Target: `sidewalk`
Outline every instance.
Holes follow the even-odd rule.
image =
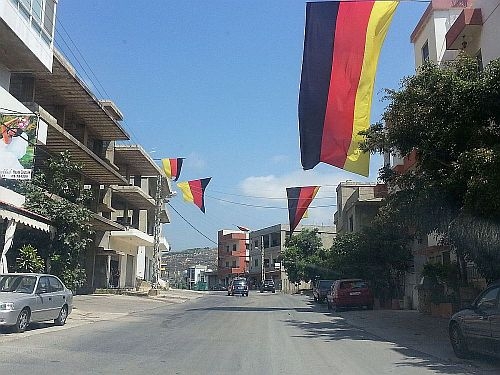
[[[171,289],[167,291],[162,291],[156,296],[104,294],[78,295],[74,296],[73,306],[73,312],[68,316],[68,321],[78,322],[82,324],[112,319],[130,314],[136,312],[144,311],[156,308],[166,304],[176,304],[199,298],[208,293],[198,291]]]
[[[461,363],[473,369],[481,368],[489,373],[500,373],[500,360],[480,357],[469,360],[460,360],[455,356],[448,337],[448,319],[429,316],[414,310],[364,310],[360,311],[346,311],[337,314],[349,324],[362,329],[376,336],[405,348],[410,348],[445,361],[455,363]]]

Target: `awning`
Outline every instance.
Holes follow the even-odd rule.
[[[0,201],[0,219],[6,219],[15,221],[16,223],[20,223],[27,226],[47,232],[53,232],[55,231],[54,227],[49,224],[50,222],[48,219],[27,210],[13,206],[7,203]]]
[[[153,236],[151,236],[141,231],[134,228],[128,228],[124,231],[110,231],[110,238],[121,242],[125,242],[129,245],[134,246],[154,246],[154,240]]]

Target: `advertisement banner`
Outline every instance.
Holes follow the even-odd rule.
[[[0,113],[0,179],[7,179],[26,180],[31,179],[32,170],[33,168],[37,126],[38,119],[36,115],[18,114],[4,114]]]

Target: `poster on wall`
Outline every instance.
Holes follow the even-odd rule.
[[[33,114],[29,115],[23,114],[4,114],[0,113],[0,179],[6,179],[27,180],[31,179],[34,159],[37,125],[37,116]]]

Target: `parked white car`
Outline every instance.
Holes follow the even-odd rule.
[[[12,326],[16,332],[24,332],[31,322],[39,322],[53,320],[56,325],[64,325],[67,317],[71,312],[73,307],[73,294],[56,276],[44,274],[13,274],[0,274],[0,326]]]

